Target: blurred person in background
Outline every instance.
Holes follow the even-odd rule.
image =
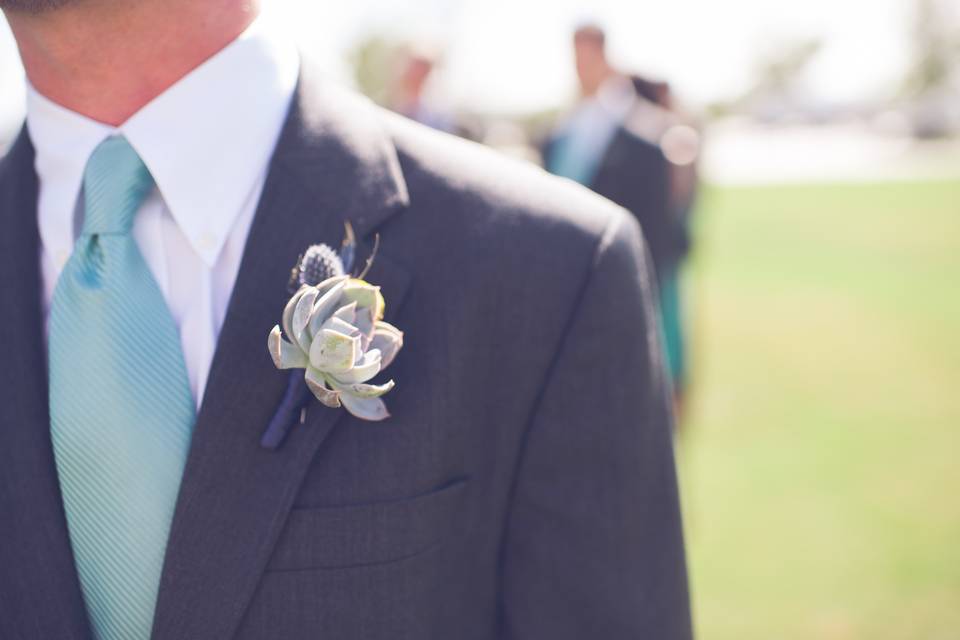
[[[0,0],[18,44],[29,83],[26,123],[0,168],[0,638],[26,640],[335,639],[510,640],[688,640],[692,636],[668,394],[653,303],[655,285],[638,223],[619,206],[528,166],[398,116],[334,84],[247,0]],[[382,246],[368,273],[387,301],[344,305],[320,328],[318,308],[341,304],[331,290],[301,289],[284,332],[301,346],[283,342],[277,325],[288,302],[291,267],[312,243],[339,245],[349,221],[362,257]],[[299,405],[288,401],[297,382],[313,384]],[[365,384],[397,355],[381,387]],[[287,437],[263,442],[281,418]],[[373,324],[376,307],[394,327]]]
[[[673,381],[675,408],[680,412],[687,371],[679,275],[682,264],[690,249],[689,219],[696,192],[696,162],[699,151],[699,135],[676,110],[668,84],[622,73],[611,64],[607,54],[606,33],[600,26],[583,25],[575,31],[573,41],[580,95],[578,103],[560,121],[543,146],[542,151],[545,168],[552,173],[574,180],[628,209],[640,221],[651,252],[660,292],[660,315],[668,367]]]
[[[430,100],[427,91],[430,80],[440,59],[440,53],[425,44],[410,43],[402,47],[398,63],[398,70],[389,98],[389,107],[394,111],[426,126],[449,133],[459,133],[455,118],[445,110]]]

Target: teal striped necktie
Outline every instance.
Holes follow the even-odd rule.
[[[87,164],[83,178],[85,215],[82,231],[56,285],[49,320],[49,359],[51,434],[73,552],[91,625],[97,640],[136,640],[149,638],[168,535],[196,415],[177,329],[162,295],[131,234],[135,214],[153,186],[153,178],[135,151],[123,137],[111,137],[96,147]]]

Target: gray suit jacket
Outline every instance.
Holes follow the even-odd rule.
[[[364,100],[327,86],[306,68],[274,156],[218,345],[195,430],[172,528],[155,616],[154,639],[459,639],[686,639],[691,633],[667,394],[653,316],[650,272],[637,223],[622,210],[578,187],[380,111]],[[2,640],[77,640],[90,635],[71,554],[49,435],[36,216],[37,181],[29,138],[22,133],[0,168],[0,615]],[[368,250],[377,231],[383,246],[368,279],[383,286],[390,321],[406,331],[406,346],[388,373],[399,385],[387,398],[393,417],[384,423],[365,423],[315,403],[277,451],[260,448],[258,441],[282,397],[288,376],[273,369],[265,339],[284,307],[289,269],[308,243],[339,243],[345,218],[351,221]]]

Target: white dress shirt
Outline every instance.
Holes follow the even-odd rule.
[[[40,184],[38,210],[44,302],[47,317],[59,274],[69,257],[83,222],[82,178],[87,161],[97,145],[110,135],[123,135],[142,158],[157,184],[137,213],[132,233],[169,307],[180,334],[191,390],[199,406],[253,216],[265,181],[267,167],[292,98],[299,73],[299,54],[259,18],[236,40],[188,74],[116,128],[92,120],[53,103],[30,87],[27,100],[27,128],[37,154],[35,164]]]

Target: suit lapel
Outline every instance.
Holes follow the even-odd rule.
[[[394,148],[378,128],[376,116],[367,102],[318,82],[305,67],[273,159],[222,330],[196,425],[169,540],[154,626],[154,638],[228,638],[234,633],[251,598],[311,461],[337,422],[353,420],[340,411],[311,405],[306,424],[296,426],[278,451],[265,450],[257,444],[284,392],[288,374],[274,370],[266,348],[267,333],[278,320],[288,295],[286,287],[291,267],[306,246],[319,241],[337,246],[343,236],[343,221],[348,218],[368,248],[373,230],[408,203]],[[395,309],[406,288],[407,276],[385,258],[378,260],[371,276],[381,287]]]
[[[0,524],[0,637],[77,639],[90,637],[69,541],[49,432],[46,363],[39,266],[39,238],[37,224],[37,179],[33,166],[33,151],[24,128],[0,171],[0,271],[3,275],[0,302],[5,317],[0,325]]]

